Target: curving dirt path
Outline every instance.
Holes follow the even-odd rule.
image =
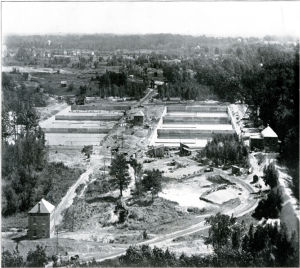
[[[135,244],[137,245],[148,244],[152,246],[157,245],[162,242],[166,243],[178,237],[188,235],[208,228],[210,227],[205,225],[205,221],[200,221],[200,222],[182,230],[159,236],[156,237],[150,240],[145,241]],[[235,217],[239,217],[253,210],[258,204],[258,199],[249,198],[244,202],[237,207],[223,214],[231,215],[232,213]],[[254,191],[251,185],[240,179],[235,177],[231,177],[231,181],[241,185],[250,193]],[[125,254],[126,250],[123,250],[118,253],[115,253],[102,258],[97,259],[98,262],[103,261],[106,259],[111,259]]]

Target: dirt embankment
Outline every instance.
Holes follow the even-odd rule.
[[[40,117],[40,122],[42,122],[46,120],[52,116],[56,114],[67,107],[68,107],[68,105],[67,103],[63,101],[59,101],[52,97],[49,97],[47,100],[47,106],[45,107],[36,107],[36,109],[39,113]]]

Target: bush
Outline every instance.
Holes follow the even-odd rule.
[[[272,189],[267,196],[267,199],[265,199],[261,200],[256,208],[254,214],[253,212],[252,216],[260,221],[263,217],[267,219],[269,218],[276,219],[274,218],[279,218],[281,209],[282,207],[283,200],[282,195],[279,189],[275,190],[276,189]]]
[[[233,164],[244,164],[248,156],[248,152],[246,146],[244,146],[243,142],[239,140],[238,136],[235,134],[213,134],[213,139],[207,143],[206,147],[198,154],[198,158],[206,157],[212,160],[218,164],[226,162],[229,162]]]
[[[278,184],[278,172],[274,164],[272,163],[267,166],[265,166],[263,172],[264,172],[264,176],[263,179],[265,183],[265,185],[269,185],[272,188],[276,187]]]
[[[74,89],[74,85],[72,81],[70,84],[71,85],[69,85],[67,90],[68,92],[73,90]]]
[[[76,189],[75,192],[78,196],[80,194],[82,190],[85,186],[85,184],[84,183],[80,184]]]
[[[104,194],[109,192],[118,189],[118,187],[108,179],[103,180],[97,179],[97,180],[89,184],[86,189],[86,198],[92,198],[99,195],[100,194]]]

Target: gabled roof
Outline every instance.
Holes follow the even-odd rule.
[[[135,113],[134,116],[144,116],[144,113],[141,111],[139,111]]]
[[[41,199],[41,201],[34,206],[29,212],[30,213],[38,213],[38,204],[40,203],[40,211],[39,213],[51,213],[55,208],[56,207],[47,201],[43,199]]]
[[[264,129],[261,133],[263,137],[278,137],[276,133],[268,126],[268,127]]]

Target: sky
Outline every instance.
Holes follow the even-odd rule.
[[[23,35],[34,34],[92,34],[97,33],[132,34],[165,33],[193,35],[222,36],[241,36],[245,37],[254,36],[261,37],[267,35],[291,35],[299,37],[300,13],[300,1],[292,1],[244,2],[6,2],[2,2],[1,18],[2,36],[10,34],[19,34]]]

